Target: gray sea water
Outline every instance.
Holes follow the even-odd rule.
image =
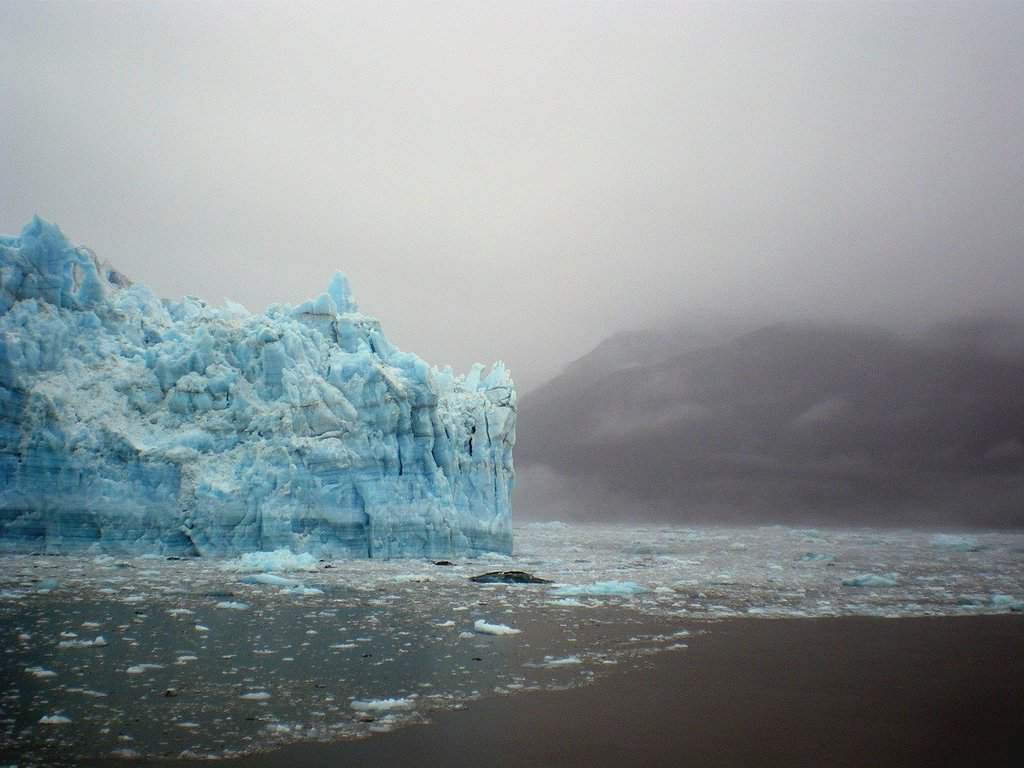
[[[293,741],[360,738],[430,718],[432,711],[469,706],[479,697],[584,685],[602,675],[627,670],[655,652],[684,653],[721,619],[755,616],[767,619],[859,615],[888,617],[1001,613],[1024,610],[1024,533],[941,534],[909,531],[796,529],[779,527],[717,528],[533,525],[517,528],[515,555],[462,559],[447,567],[427,561],[323,561],[285,556],[246,561],[138,557],[21,555],[0,557],[0,626],[4,651],[0,680],[0,760],[21,765],[73,764],[87,759],[170,757],[228,758]],[[510,568],[530,571],[554,584],[484,585],[468,581],[473,574]]]

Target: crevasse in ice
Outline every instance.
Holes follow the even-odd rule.
[[[434,367],[388,343],[377,320],[358,312],[345,277],[338,272],[323,295],[294,307],[278,304],[257,315],[232,302],[218,309],[196,299],[158,300],[148,288],[131,282],[83,248],[72,246],[56,226],[36,217],[17,237],[0,237],[0,548],[60,551],[84,548],[207,555],[283,548],[320,555],[367,557],[432,556],[470,551],[511,549],[510,507],[516,395],[510,375],[499,361],[485,377],[479,364],[463,377]]]

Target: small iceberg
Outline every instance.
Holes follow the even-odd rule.
[[[475,633],[499,636],[519,634],[521,630],[513,628],[503,624],[492,624],[482,620],[476,620],[474,624]]]
[[[284,548],[271,551],[260,551],[246,553],[222,565],[225,570],[246,573],[254,573],[310,571],[317,570],[317,559],[309,553],[296,554],[289,550]]]
[[[351,703],[351,709],[361,712],[383,712],[412,710],[415,706],[415,701],[410,698],[383,698],[385,699],[363,700],[353,700]]]
[[[624,581],[610,580],[608,581],[600,581],[583,585],[560,585],[553,588],[551,594],[561,597],[594,596],[630,596],[645,592],[646,588],[632,581]]]
[[[896,574],[888,574],[884,575],[872,574],[860,574],[851,578],[842,580],[842,586],[853,587],[871,587],[884,588],[897,586]]]

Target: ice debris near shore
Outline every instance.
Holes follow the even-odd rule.
[[[377,320],[358,312],[343,274],[335,274],[325,293],[298,306],[275,305],[256,315],[231,302],[218,309],[198,299],[162,300],[66,239],[56,226],[36,217],[17,237],[0,236],[0,549],[64,551],[80,549],[196,555],[284,549],[316,555],[368,557],[441,556],[462,552],[511,551],[510,502],[516,395],[510,375],[499,361],[485,377],[479,364],[463,377],[434,367],[388,343]]]

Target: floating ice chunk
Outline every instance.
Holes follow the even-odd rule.
[[[37,678],[49,678],[56,677],[57,673],[51,670],[38,666],[34,666],[32,667],[27,667],[25,671]]]
[[[475,621],[474,626],[475,633],[501,636],[518,634],[522,631],[503,624],[491,624],[481,619]]]
[[[266,691],[256,691],[243,694],[239,696],[240,699],[250,701],[265,701],[271,699],[271,694]]]
[[[887,587],[893,587],[897,586],[896,574],[879,575],[877,574],[860,574],[842,581],[842,586],[859,587],[874,587],[878,588]]]
[[[250,552],[244,554],[237,558],[224,563],[223,568],[230,571],[255,573],[260,572],[280,572],[313,571],[317,570],[317,560],[313,555],[306,553],[297,554],[287,549],[283,548],[272,551]]]
[[[565,523],[558,521],[548,521],[546,522],[535,522],[529,523],[524,527],[528,530],[541,531],[557,531],[566,530],[569,526]]]
[[[245,610],[249,608],[249,605],[243,602],[233,601],[221,601],[215,604],[215,608],[237,610]],[[197,624],[197,630],[199,627]]]
[[[105,698],[109,695],[103,692],[77,687],[70,687],[66,689],[69,693],[78,693],[82,695],[97,698]]]
[[[258,574],[247,576],[239,580],[243,583],[257,585],[268,585],[284,587],[291,587],[300,586],[299,582],[269,573],[258,573]]]
[[[38,722],[45,725],[57,725],[68,724],[72,722],[71,718],[61,715],[49,715],[41,718]]]
[[[931,544],[938,548],[948,549],[963,552],[975,552],[980,551],[986,547],[978,543],[975,538],[967,536],[948,534],[936,534],[931,539]]]
[[[629,596],[645,592],[646,588],[632,581],[624,581],[610,580],[608,581],[600,581],[583,585],[560,585],[553,588],[551,594],[564,597],[583,596]]]
[[[551,668],[551,669],[564,667],[581,665],[583,663],[581,659],[575,655],[559,658],[547,655],[542,662],[536,663],[529,663],[524,665],[539,668]]]
[[[194,625],[195,630],[201,632],[206,632],[210,631],[208,627],[204,625],[200,624],[195,624],[197,625]]]
[[[187,655],[179,655],[176,659],[175,663],[178,665],[184,665],[190,662],[195,661],[199,658],[194,655]]]
[[[90,640],[64,640],[59,642],[57,647],[61,649],[73,649],[97,647],[103,647],[108,644],[103,636],[98,636],[94,639]]]
[[[170,609],[166,612],[172,616],[183,616],[192,615],[193,611],[188,609],[182,608],[173,608],[175,609]]]
[[[134,675],[142,674],[148,671],[162,669],[164,665],[155,663],[143,663],[130,666],[125,670],[127,674]]]
[[[440,628],[450,628],[456,625],[453,620],[447,620],[447,621],[435,624],[434,626]]]
[[[281,594],[288,594],[298,596],[308,596],[324,594],[323,590],[314,587],[310,587],[299,584],[298,585],[287,587],[281,590]]]
[[[797,560],[803,562],[810,562],[829,561],[833,559],[832,555],[814,552],[805,552],[798,557]]]
[[[415,700],[411,698],[383,698],[385,699],[361,700],[352,700],[351,707],[355,711],[366,712],[408,711],[415,708]]]
[[[1001,608],[1007,608],[1014,612],[1024,612],[1024,601],[1019,601],[1014,597],[1010,595],[997,593],[992,595],[991,602],[994,607]]]
[[[590,607],[589,605],[574,598],[563,598],[550,601],[550,604],[566,607],[581,607],[579,608]]]

